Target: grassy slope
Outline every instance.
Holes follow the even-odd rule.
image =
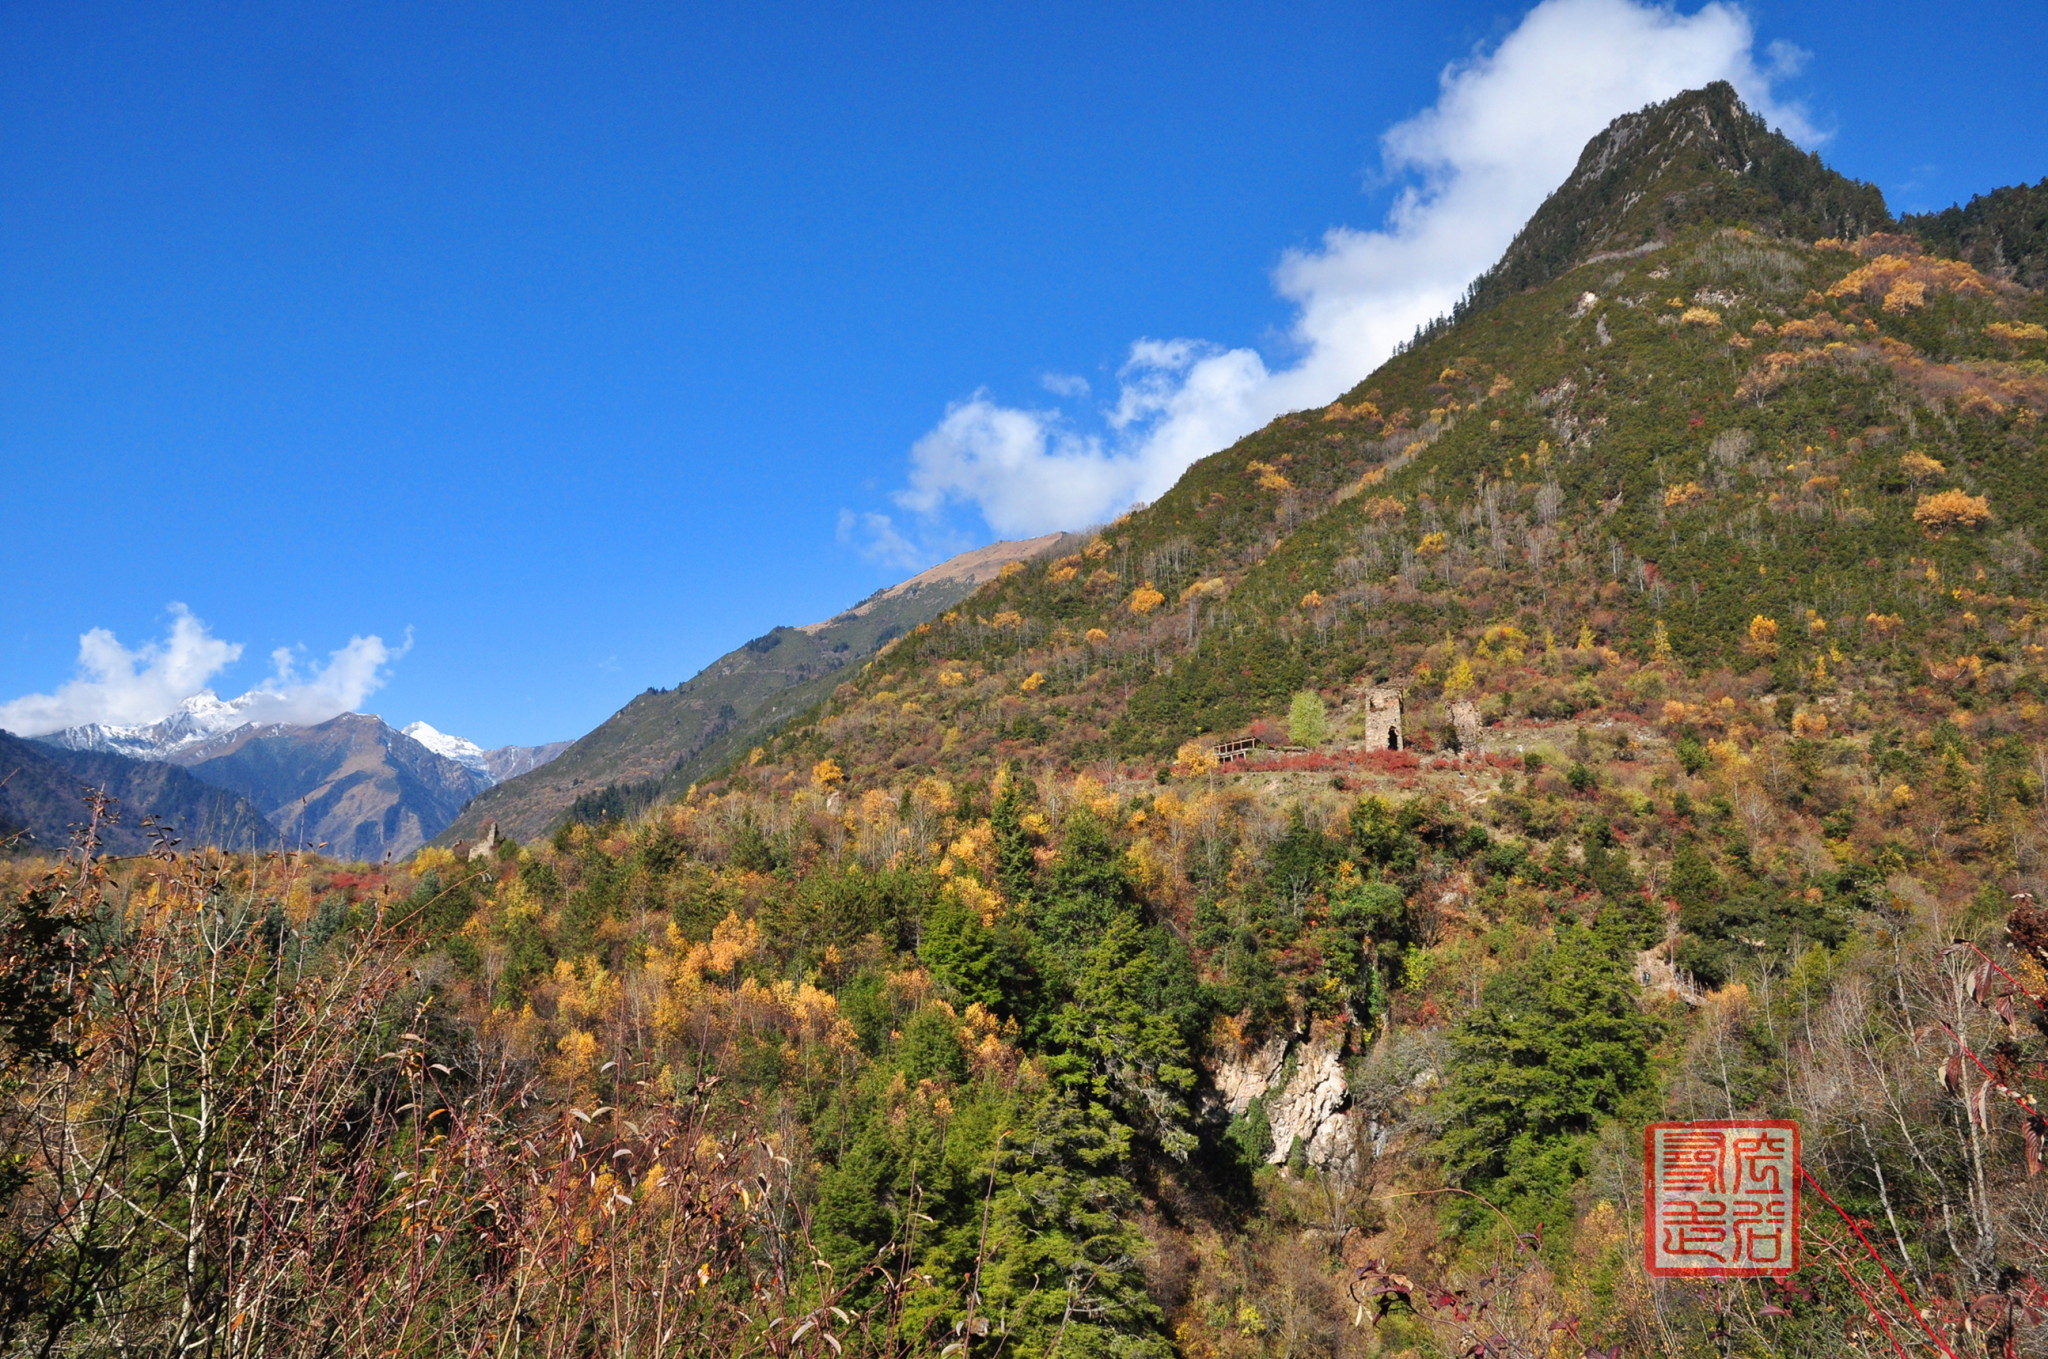
[[[1386,365],[1339,404],[1370,401],[1387,419],[1291,415],[1193,467],[1161,502],[1114,525],[1087,555],[1000,582],[879,660],[790,743],[792,757],[834,755],[865,771],[919,749],[948,770],[1015,755],[1069,762],[1164,755],[1185,739],[1272,715],[1302,686],[1341,693],[1380,676],[1401,677],[1426,702],[1453,648],[1468,655],[1486,627],[1505,623],[1570,646],[1586,628],[1598,644],[1646,658],[1661,622],[1677,660],[1694,671],[1752,667],[1743,647],[1753,616],[1777,619],[1785,637],[1768,683],[1814,693],[1851,682],[1909,686],[1929,653],[2011,663],[2032,624],[2023,601],[1998,617],[1964,608],[1955,589],[2030,599],[2043,584],[2031,539],[2048,526],[2036,475],[2045,345],[1986,332],[2048,318],[2038,294],[1933,291],[1918,309],[1886,311],[1878,297],[1826,292],[1866,261],[1846,251],[1701,224],[1647,254],[1588,265],[1467,319]],[[1984,530],[1930,537],[1911,518],[1922,495],[1947,488],[1987,496],[1996,517]],[[1908,450],[1936,459],[1942,471],[1917,482],[1900,464]],[[1148,582],[1167,598],[1149,614],[1133,612],[1133,592]]]

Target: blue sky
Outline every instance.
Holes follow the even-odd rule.
[[[1447,278],[1531,188],[1508,180],[1583,139],[1553,102],[1626,97],[1652,50],[1679,72],[1738,63],[1754,93],[1903,211],[2048,174],[2048,11],[2038,4],[1788,4],[1650,12],[1618,0],[1555,0],[1541,10],[1488,4],[1111,5],[8,4],[0,16],[0,455],[11,528],[0,547],[0,700],[59,692],[128,718],[199,684],[335,697],[495,745],[580,735],[643,687],[669,685],[768,626],[819,619],[947,550],[1051,526],[1157,486],[1239,423],[1315,398],[1428,298],[1386,300],[1384,275],[1423,255]],[[1552,129],[1543,156],[1498,145],[1502,113]],[[1419,192],[1405,237],[1386,220],[1404,189]],[[103,677],[76,683],[83,634]]]

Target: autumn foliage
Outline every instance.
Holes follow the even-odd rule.
[[[1912,519],[1931,534],[1939,535],[1946,532],[1980,528],[1991,520],[1992,513],[1986,497],[1970,495],[1960,490],[1948,490],[1921,497],[1915,507]]]

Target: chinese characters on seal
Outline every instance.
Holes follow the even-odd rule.
[[[1798,1270],[1799,1128],[1788,1120],[1710,1120],[1652,1124],[1645,1130],[1645,1265],[1653,1276],[1782,1276]]]

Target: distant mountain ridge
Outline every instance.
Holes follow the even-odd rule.
[[[239,835],[236,847],[300,844],[342,859],[402,858],[429,841],[476,837],[490,820],[518,839],[543,834],[573,811],[586,818],[634,810],[728,762],[776,726],[822,699],[848,667],[867,660],[895,638],[935,618],[1010,567],[1060,549],[1076,535],[1050,534],[1035,539],[994,543],[950,558],[819,623],[774,628],[729,653],[674,690],[648,690],[580,741],[488,749],[419,720],[397,730],[374,715],[350,713],[310,726],[246,721],[256,695],[226,701],[204,690],[155,723],[78,725],[23,742],[47,752],[19,821],[34,824],[38,845],[66,834],[57,805],[68,771],[96,759],[126,762],[91,767],[133,793],[130,820],[156,814],[180,826],[188,843],[217,843],[215,833]],[[217,805],[169,776],[144,777],[126,765],[171,766],[229,799]],[[170,795],[170,814],[156,803]]]
[[[189,765],[204,757],[189,753],[225,738],[239,737],[244,728],[259,725],[266,736],[307,728],[303,724],[251,722],[248,713],[263,699],[259,692],[224,701],[211,690],[203,690],[183,700],[173,712],[154,722],[133,724],[89,723],[27,738],[69,750],[111,753],[144,760],[184,759]],[[533,746],[507,746],[488,750],[465,738],[444,733],[424,721],[414,721],[402,732],[429,750],[464,767],[477,777],[479,790],[542,765],[569,746],[567,741]]]
[[[210,689],[185,698],[173,712],[154,722],[135,724],[90,723],[32,737],[39,742],[69,750],[119,754],[133,759],[164,760],[181,751],[250,723],[248,713],[257,695],[245,695],[233,700],[222,700]]]
[[[205,844],[240,850],[274,848],[281,838],[263,812],[248,799],[204,781],[173,763],[137,759],[112,752],[64,749],[0,732],[0,839],[18,837],[14,849],[48,854],[62,852],[72,840],[72,828],[87,820],[86,791],[102,791],[120,802],[118,819],[100,830],[105,851],[124,855],[144,852],[150,847],[145,818],[151,816],[186,845]]]
[[[1011,566],[1060,550],[1077,535],[1053,534],[1027,540],[999,542],[950,558],[817,624],[777,627],[726,654],[674,689],[648,689],[545,766],[492,788],[477,797],[439,838],[442,843],[479,837],[486,822],[497,821],[504,833],[521,840],[544,834],[567,817],[591,819],[628,814],[650,802],[685,791],[689,784],[748,750],[772,729],[822,700],[847,673],[892,640],[937,617]]]
[[[80,770],[126,789],[130,822],[150,814],[177,824],[188,843],[216,843],[216,828],[225,827],[240,848],[283,842],[320,847],[340,858],[403,857],[440,832],[472,797],[506,778],[531,771],[567,748],[568,742],[487,749],[418,721],[401,733],[373,715],[349,713],[312,726],[246,720],[260,694],[224,701],[210,690],[188,697],[169,715],[150,724],[84,724],[34,738],[61,770]],[[235,798],[231,812],[195,796],[178,779],[142,775],[115,764],[95,765],[87,757],[169,765]],[[40,777],[31,821],[40,846],[61,824],[49,790],[53,776]],[[266,827],[260,832],[242,830],[252,815]]]
[[[201,780],[247,797],[291,844],[317,848],[334,858],[353,860],[404,858],[441,831],[477,792],[480,776],[371,715],[347,713],[311,727],[247,726],[187,750],[174,760]]]

